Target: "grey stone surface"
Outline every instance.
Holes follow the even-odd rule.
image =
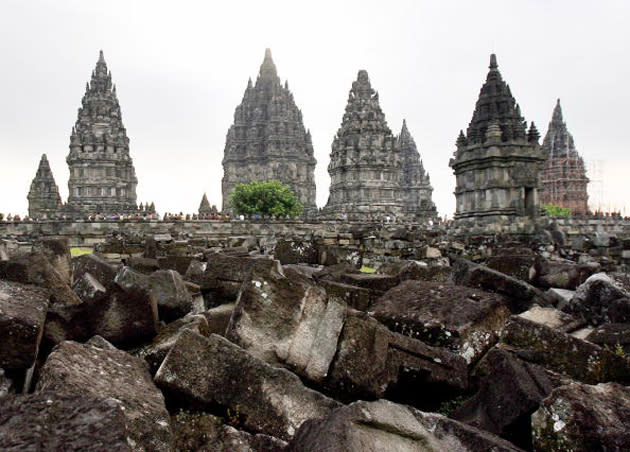
[[[103,339],[96,336],[85,344],[68,341],[62,343],[53,350],[40,372],[40,377],[36,388],[37,392],[60,391],[75,395],[85,395],[112,400],[122,408],[130,444],[135,451],[170,451],[171,432],[169,415],[164,404],[164,398],[153,382],[146,363],[142,360],[117,349]]]
[[[528,217],[537,217],[540,208],[539,191],[541,187],[540,174],[545,158],[538,143],[539,134],[532,122],[528,132],[519,107],[511,93],[509,86],[504,82],[499,71],[495,55],[492,54],[487,78],[481,89],[474,113],[466,133],[461,132],[457,141],[457,149],[449,164],[452,168],[456,178],[456,206],[455,219],[473,219],[489,222],[523,216]]]
[[[627,426],[630,421],[630,390],[626,387],[613,383],[598,384],[594,386],[578,383],[574,383],[554,389],[550,396],[543,401],[541,407],[532,415],[533,439],[534,450],[553,452],[562,452],[623,451],[630,450],[630,431]]]
[[[387,215],[392,221],[396,218],[411,220],[436,215],[436,209],[431,199],[432,189],[429,178],[424,170],[414,141],[404,123],[399,137],[394,136],[387,124],[379,103],[379,96],[372,87],[366,70],[360,70],[351,88],[342,124],[333,141],[330,162],[328,169],[331,178],[330,193],[324,212],[329,217],[349,219],[372,219],[383,221]]]
[[[372,402],[359,401],[337,409],[324,419],[308,421],[301,427],[296,436],[290,443],[287,452],[319,452],[323,451],[340,452],[379,452],[383,451],[418,452],[456,451],[461,452],[516,452],[520,450],[502,439],[436,414],[424,413],[404,405],[399,405],[386,400],[379,400]]]
[[[0,367],[6,369],[27,369],[33,365],[37,356],[43,332],[49,301],[49,296],[47,291],[38,287],[0,280]]]
[[[222,183],[223,211],[231,210],[230,196],[236,184],[257,181],[278,180],[289,185],[302,204],[307,215],[316,213],[314,170],[316,162],[313,151],[310,132],[305,130],[301,112],[296,105],[287,83],[282,85],[268,48],[254,85],[250,78],[241,103],[235,110],[234,121],[227,134],[223,161],[224,175]]]
[[[238,414],[239,420],[246,429],[289,440],[306,419],[323,417],[339,403],[303,386],[298,377],[285,369],[276,368],[256,358],[236,345],[221,337],[213,334],[208,338],[190,331],[183,331],[156,374],[155,381],[169,397],[191,400],[197,403],[220,405]]]
[[[127,437],[127,431],[123,407],[114,398],[103,398],[88,394],[66,394],[62,392],[47,391],[23,396],[11,396],[4,398],[0,404],[0,449],[4,451],[19,452],[48,451],[81,452],[125,452],[139,449],[130,447],[131,439]]]

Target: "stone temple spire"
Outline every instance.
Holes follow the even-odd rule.
[[[98,60],[86,88],[81,107],[78,111],[78,117],[71,134],[69,154],[66,159],[70,170],[68,207],[80,212],[126,213],[136,211],[136,190],[137,180],[132,160],[129,153],[129,140],[122,121],[121,111],[115,88],[102,51],[100,51]]]
[[[509,87],[500,74],[496,57],[493,53],[490,58],[489,71],[480,92],[471,121],[465,135],[461,131],[457,141],[457,149],[449,164],[456,175],[456,221],[469,219],[484,223],[494,222],[512,224],[515,217],[533,218],[539,214],[540,208],[539,190],[541,188],[540,177],[544,156],[538,143],[539,134],[533,122],[529,130]]]
[[[235,108],[234,121],[227,134],[223,161],[224,173],[222,184],[223,210],[227,212],[231,209],[230,196],[236,184],[257,181],[277,180],[289,185],[304,207],[305,216],[316,213],[314,171],[316,162],[310,137],[304,126],[301,112],[296,105],[293,96],[287,85],[282,84],[277,74],[276,67],[271,57],[271,51],[267,49],[258,76],[254,85],[249,81],[241,103]]]
[[[432,193],[433,189],[430,182],[430,178],[424,168],[415,142],[407,127],[406,120],[403,121],[401,132],[398,138],[398,144],[401,150],[402,162],[402,173],[401,184],[404,189],[403,194],[406,206],[407,216],[419,218],[437,215],[436,209],[432,199]]]
[[[467,131],[467,138],[469,143],[481,143],[485,141],[487,128],[492,121],[498,121],[502,134],[502,141],[526,138],[526,123],[520,113],[520,109],[511,93],[509,86],[504,82],[498,68],[496,55],[492,54],[490,60],[489,71],[485,82],[481,89],[472,118]]]
[[[46,154],[43,154],[40,161],[36,175],[31,184],[27,198],[29,202],[29,217],[39,219],[53,216],[61,206],[61,200],[58,188],[55,182]]]
[[[212,214],[217,212],[216,206],[210,206],[210,204],[206,195],[206,193],[204,193],[198,210],[199,215],[207,215]]]
[[[542,149],[547,158],[541,176],[544,188],[542,203],[557,205],[570,208],[573,214],[582,215],[588,213],[588,197],[587,190],[588,180],[583,160],[578,153],[575,146],[573,137],[569,132],[563,118],[562,109],[559,98],[554,109],[547,133],[543,141]]]
[[[426,198],[426,183],[429,179],[423,176],[418,152],[405,124],[400,138],[395,137],[388,126],[380,106],[378,95],[371,86],[368,74],[365,70],[360,70],[356,80],[352,84],[341,125],[333,141],[328,170],[331,178],[330,193],[327,205],[324,210],[326,215],[332,217],[347,217],[352,220],[375,220],[382,221],[385,216],[395,217],[421,216],[423,209],[432,207],[432,202]],[[403,181],[412,179],[421,185],[417,190],[408,190]],[[407,172],[404,167],[405,163],[411,165]]]

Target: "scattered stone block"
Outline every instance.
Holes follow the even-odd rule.
[[[207,405],[213,404],[228,408],[234,413],[239,413],[239,420],[246,429],[286,440],[290,439],[305,420],[323,417],[332,409],[339,406],[337,402],[303,386],[298,377],[284,369],[276,368],[256,358],[236,345],[217,335],[211,334],[209,338],[184,330],[156,373],[155,381],[170,398],[180,399],[185,403],[190,400]]]
[[[610,351],[589,342],[584,341],[542,325],[514,315],[508,322],[502,334],[502,342],[510,346],[521,359],[567,375],[574,379],[587,383],[595,383],[611,381],[630,383],[630,362]]]
[[[171,417],[171,422],[173,426],[173,449],[177,451],[250,452],[284,452],[287,446],[286,442],[270,436],[259,434],[254,435],[225,424],[222,419],[207,413],[200,412],[192,413],[182,411]]]
[[[73,259],[72,260],[73,283],[82,278],[84,273],[89,273],[98,281],[107,288],[113,285],[116,274],[118,270],[117,266],[113,265],[108,262],[99,254],[93,253],[82,255]]]
[[[588,278],[576,291],[575,295],[567,305],[563,307],[563,311],[582,317],[590,324],[596,326],[602,323],[623,323],[630,322],[630,293],[628,289],[626,280],[620,276],[613,276],[602,273],[596,273]]]
[[[208,326],[209,334],[217,334],[223,336],[225,336],[235,305],[235,303],[231,303],[227,304],[224,304],[208,310],[202,313],[206,318]]]
[[[591,263],[579,264],[571,261],[561,260],[550,260],[538,259],[536,263],[536,275],[534,283],[537,287],[548,288],[552,287],[563,289],[574,290],[590,276],[598,271],[599,266],[596,262]]]
[[[41,246],[53,267],[61,277],[67,284],[71,284],[72,273],[71,252],[70,254],[69,240],[64,237],[45,237],[40,240]]]
[[[90,396],[113,400],[123,409],[126,428],[132,449],[138,451],[170,451],[171,432],[169,415],[165,407],[163,396],[153,383],[146,362],[117,349],[105,340],[97,336],[84,344],[68,341],[61,343],[52,351],[41,370],[36,389],[39,392],[62,391],[68,394]]]
[[[134,270],[143,274],[148,275],[160,269],[157,259],[153,258],[139,257],[132,257],[126,260],[126,265]]]
[[[311,241],[300,241],[279,239],[276,243],[273,252],[275,259],[279,260],[281,264],[296,264],[301,263],[314,264],[318,264],[318,251]]]
[[[437,347],[445,347],[460,355],[469,363],[477,361],[489,348],[497,342],[499,333],[510,315],[505,298],[501,295],[451,284],[408,280],[389,290],[373,304],[371,311],[376,319],[385,325],[391,330]]]
[[[71,452],[88,451],[92,452],[131,451],[140,449],[129,445],[134,443],[133,439],[127,437],[126,419],[123,407],[114,398],[103,398],[88,394],[70,394],[46,391],[22,396],[10,396],[3,398],[0,404],[0,449],[4,451],[64,451]]]
[[[579,452],[606,451],[621,451],[630,450],[630,431],[628,427],[630,420],[630,390],[626,387],[613,383],[598,384],[594,386],[578,383],[573,383],[555,389],[542,403],[541,407],[532,415],[533,441],[534,450],[554,452],[568,451]]]
[[[13,381],[6,375],[4,369],[0,368],[0,399],[8,395],[13,393],[14,391]]]
[[[557,309],[549,307],[541,307],[536,305],[528,310],[518,315],[520,317],[562,332],[569,333],[583,326],[585,321],[576,318]]]
[[[49,293],[42,288],[13,282],[0,280],[0,367],[6,369],[28,369],[35,363],[44,328],[49,301]]]
[[[258,358],[270,363],[279,363],[288,365],[298,373],[313,381],[320,382],[326,377],[330,363],[333,359],[344,320],[347,306],[341,299],[327,297],[326,291],[297,273],[287,272],[286,276],[274,270],[264,271],[254,269],[251,276],[251,281],[244,283],[226,333],[226,337]]]
[[[323,419],[316,419],[305,422],[289,445],[287,452],[319,452],[324,451],[369,452],[395,451],[400,452],[449,451],[468,452],[488,451],[501,452],[515,452],[520,450],[503,440],[494,436],[436,414],[424,413],[404,405],[399,405],[386,400],[380,400],[372,402],[360,401],[336,409]]]

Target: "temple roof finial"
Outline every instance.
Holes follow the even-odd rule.
[[[560,100],[558,97],[556,105],[553,112],[552,118],[552,122],[557,123],[562,123],[563,121],[562,109],[561,107]]]
[[[98,62],[103,62],[103,63],[105,62],[103,50],[100,50],[99,53],[99,58]]]
[[[260,77],[267,79],[277,78],[277,71],[271,55],[271,50],[267,47],[265,51],[265,56],[262,64],[260,68]]]
[[[493,52],[490,57],[490,62],[489,69],[498,69],[497,59],[495,54]]]

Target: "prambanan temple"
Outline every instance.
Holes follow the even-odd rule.
[[[233,123],[227,133],[224,153],[222,191],[224,212],[231,212],[230,197],[236,184],[254,181],[278,180],[289,185],[303,205],[305,218],[344,219],[360,221],[382,220],[389,217],[394,221],[420,221],[437,216],[429,174],[425,170],[415,142],[404,120],[399,135],[393,135],[379,104],[379,94],[372,87],[367,71],[361,70],[352,85],[340,127],[333,140],[328,169],[331,179],[329,199],[320,213],[316,207],[314,171],[316,163],[310,132],[304,127],[302,115],[286,82],[282,84],[268,48],[255,83],[249,80],[241,104],[236,107]],[[450,165],[456,177],[456,221],[485,223],[537,217],[544,202],[569,207],[576,215],[587,212],[586,176],[583,163],[566,128],[558,102],[542,146],[538,143],[540,136],[533,122],[528,126],[510,89],[499,71],[496,56],[491,54],[489,70],[465,134],[461,130]],[[30,217],[83,216],[89,212],[137,214],[148,209],[136,206],[137,180],[115,87],[101,50],[70,137],[70,152],[66,159],[70,170],[68,202],[63,205],[47,159],[43,156],[28,195]],[[215,212],[204,195],[200,211]]]

